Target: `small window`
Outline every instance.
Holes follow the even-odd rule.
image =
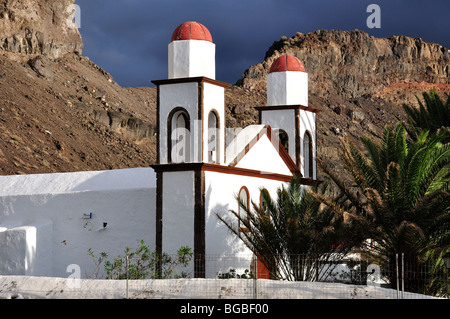
[[[240,201],[238,211],[239,217],[240,215],[239,222],[239,229],[242,231],[248,231],[248,229],[241,221],[241,220],[245,220],[249,221],[249,217],[247,213],[249,211],[250,207],[250,198],[248,189],[244,186],[240,189],[239,194],[239,199]]]
[[[211,163],[218,163],[219,161],[219,124],[218,117],[215,111],[211,111],[209,114],[208,119],[208,162]]]
[[[171,133],[168,140],[169,162],[179,163],[188,162],[190,161],[190,122],[188,113],[184,109],[180,108],[175,108],[169,116],[168,121],[169,130]]]
[[[312,178],[313,176],[313,144],[311,135],[309,131],[308,131],[304,133],[303,143],[304,173],[304,177],[307,178]]]
[[[281,144],[285,149],[289,154],[289,141],[288,134],[283,130],[279,129],[278,136],[279,140]]]

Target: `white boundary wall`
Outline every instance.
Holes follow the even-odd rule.
[[[67,266],[74,264],[80,267],[81,274],[92,276],[94,264],[87,251],[90,247],[98,257],[102,251],[113,257],[123,253],[125,247],[135,248],[137,239],[143,239],[151,249],[155,249],[155,214],[156,194],[154,170],[150,168],[107,171],[70,173],[0,177],[0,198],[0,275],[16,275],[67,276]]]
[[[256,280],[257,287],[255,291],[255,280],[247,279],[179,279],[157,280],[127,280],[96,280],[80,279],[74,283],[72,279],[62,278],[34,277],[24,276],[0,276],[0,299],[10,299],[14,298],[27,299],[122,299],[127,297],[131,299],[263,299],[395,299],[400,298],[396,290],[372,286],[343,284],[337,283],[297,282],[277,281],[261,279]],[[402,295],[404,299],[437,299],[430,296],[406,292]]]

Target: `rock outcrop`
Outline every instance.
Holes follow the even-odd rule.
[[[437,87],[442,86],[446,91],[450,82],[450,50],[438,44],[427,43],[418,38],[412,38],[404,36],[393,36],[389,38],[375,38],[362,31],[355,31],[319,30],[306,34],[298,33],[290,38],[282,37],[279,41],[275,41],[266,54],[264,61],[249,68],[238,82],[245,88],[260,90],[265,90],[266,75],[274,59],[283,54],[291,54],[297,56],[304,64],[309,75],[310,92],[326,98],[333,95],[338,95],[346,99],[357,98],[366,95],[373,95],[385,93],[391,86],[396,88],[401,84],[406,88],[416,86],[420,83],[428,83]]]
[[[0,0],[0,51],[19,53],[30,55],[43,55],[52,59],[60,57],[66,53],[74,53],[81,54],[83,47],[81,36],[73,20],[75,7],[74,4],[75,0],[42,0],[38,1],[30,0]]]
[[[274,60],[284,54],[290,54],[299,58],[304,64],[309,77],[309,105],[321,110],[317,118],[318,146],[317,151],[320,158],[330,166],[340,171],[338,153],[340,146],[339,137],[347,136],[358,145],[361,136],[365,135],[375,139],[379,136],[386,125],[394,126],[398,120],[406,120],[401,104],[418,105],[417,97],[422,98],[422,93],[434,87],[444,100],[450,93],[450,51],[439,44],[427,43],[420,39],[403,36],[394,36],[387,38],[375,38],[362,31],[319,30],[306,34],[298,33],[290,38],[282,37],[269,48],[262,62],[248,68],[229,93],[234,92],[231,96],[232,105],[228,109],[228,125],[241,126],[258,122],[258,114],[251,106],[251,98],[265,106],[266,84],[267,74]]]

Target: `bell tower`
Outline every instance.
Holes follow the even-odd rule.
[[[205,202],[205,174],[200,168],[206,163],[219,166],[225,162],[225,89],[229,84],[215,80],[215,45],[208,29],[198,22],[190,21],[182,24],[175,29],[168,47],[168,79],[152,81],[157,87],[157,163],[151,166],[156,172],[157,179],[156,202],[156,252],[174,253],[184,245],[194,249],[194,277],[205,277],[205,218],[206,213]]]
[[[215,45],[208,29],[198,22],[190,21],[182,24],[175,29],[168,47],[168,80],[151,81],[157,85],[158,109],[158,137],[157,154],[158,164],[185,163],[198,163],[202,162],[220,164],[224,163],[225,159],[224,141],[225,137],[225,89],[229,84],[215,80]]]
[[[276,59],[273,63],[267,76],[267,105],[263,107],[257,107],[260,114],[260,124],[270,125],[275,132],[277,132],[281,143],[287,150],[292,159],[299,169],[304,178],[316,179],[316,114],[320,111],[308,106],[308,75],[302,62],[294,56],[290,55],[283,55]]]

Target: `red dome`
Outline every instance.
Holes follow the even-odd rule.
[[[182,40],[191,40],[189,39],[198,40],[203,40],[207,41],[212,42],[212,37],[209,31],[206,27],[199,23],[194,21],[190,21],[182,24],[175,29],[172,36],[171,41]]]
[[[283,55],[275,60],[272,65],[270,69],[269,73],[275,72],[294,71],[298,71],[305,72],[305,68],[302,62],[297,58],[291,55]]]

